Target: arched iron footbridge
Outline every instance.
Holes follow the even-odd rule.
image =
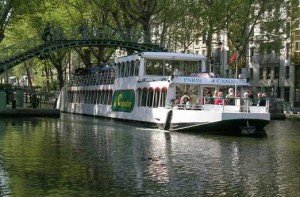
[[[115,48],[120,48],[138,52],[149,51],[166,51],[163,47],[158,44],[155,40],[151,40],[151,42],[148,42],[143,39],[143,34],[139,32],[132,33],[116,31],[111,29],[104,29],[95,31],[90,27],[91,31],[87,28],[85,32],[79,32],[77,29],[68,31],[61,29],[56,29],[54,28],[52,32],[45,35],[34,36],[24,41],[8,47],[0,49],[0,74],[27,60],[35,57],[39,57],[43,56],[49,52],[59,50],[65,48],[69,48],[91,46],[101,46]]]

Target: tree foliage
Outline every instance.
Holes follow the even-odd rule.
[[[25,40],[34,35],[41,35],[46,24],[49,23],[58,28],[77,31],[81,24],[91,27],[93,32],[107,27],[125,33],[121,36],[127,36],[134,32],[141,32],[144,41],[151,42],[154,38],[161,44],[172,50],[186,52],[195,41],[201,37],[205,38],[207,57],[211,56],[216,40],[212,35],[220,35],[220,32],[225,32],[228,37],[230,48],[239,51],[240,57],[247,57],[246,50],[249,43],[264,51],[272,48],[275,52],[280,51],[283,42],[287,37],[286,19],[285,14],[294,7],[295,0],[290,1],[280,0],[160,0],[66,0],[31,0],[25,1],[5,0],[0,2],[0,40],[2,47],[10,44]],[[70,62],[75,62],[79,65],[92,66],[100,62],[107,62],[116,49],[99,46],[57,51],[46,55],[52,66],[47,65],[48,69],[55,68],[61,85],[64,84],[64,74],[69,68]],[[25,65],[33,72],[35,65],[43,65],[44,60],[37,59]],[[256,26],[260,27],[260,37],[256,36],[255,31]],[[45,74],[47,69],[43,69],[41,74]]]

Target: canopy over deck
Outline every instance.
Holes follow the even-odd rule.
[[[198,85],[205,85],[224,86],[250,86],[250,85],[246,80],[246,79],[225,78],[209,78],[193,77],[175,76],[174,77],[171,81],[171,83],[176,84]]]

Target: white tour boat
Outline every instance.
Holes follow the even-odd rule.
[[[270,122],[269,101],[266,99],[263,106],[257,106],[255,100],[239,97],[238,92],[243,93],[251,87],[244,79],[210,77],[209,73],[201,72],[205,70],[205,64],[206,58],[202,55],[164,52],[143,52],[137,54],[121,57],[115,60],[114,66],[100,66],[89,69],[77,69],[73,77],[70,81],[61,91],[57,101],[57,108],[64,112],[110,118],[161,129],[172,131],[194,131],[209,132],[213,133],[218,132],[230,134],[255,134],[264,131],[264,127]],[[224,96],[227,94],[229,88],[236,91],[235,96],[229,99],[222,97],[212,97],[213,91],[223,92]],[[218,99],[219,103],[214,101]]]

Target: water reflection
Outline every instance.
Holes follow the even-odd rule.
[[[84,196],[134,196],[138,195],[147,196],[264,196],[286,195],[291,197],[299,193],[300,157],[299,134],[296,130],[300,126],[298,122],[278,121],[273,121],[267,129],[268,137],[260,138],[208,135],[189,133],[165,132],[161,131],[135,127],[121,123],[81,116],[63,114],[60,119],[45,119],[25,120],[19,119],[0,121],[0,189],[2,195],[23,196],[65,195],[72,196],[79,193]]]

